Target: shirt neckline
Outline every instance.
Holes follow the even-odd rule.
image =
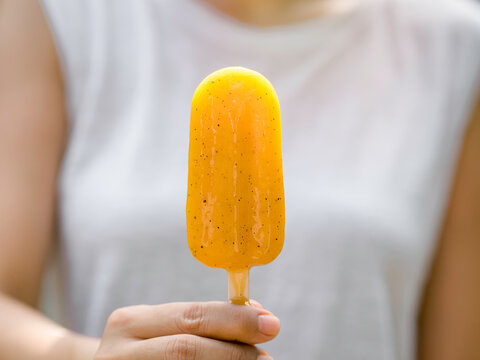
[[[198,0],[176,0],[186,6],[186,15],[193,26],[196,22],[203,25],[196,30],[211,36],[227,39],[232,43],[238,44],[247,43],[251,46],[256,46],[266,47],[272,50],[284,48],[286,43],[291,50],[297,50],[303,47],[308,46],[309,40],[319,39],[324,34],[337,24],[347,19],[354,13],[358,6],[358,0],[351,0],[352,4],[344,11],[338,12],[334,12],[299,22],[287,24],[268,26],[259,26],[245,23],[226,14],[205,3]]]

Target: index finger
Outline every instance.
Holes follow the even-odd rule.
[[[278,334],[280,327],[279,319],[265,309],[249,306],[241,306],[220,302],[208,302],[198,303],[173,303],[151,306],[144,305],[121,309],[124,311],[122,322],[117,320],[117,327],[123,331],[129,336],[142,339],[181,334],[188,334],[228,341],[236,341],[248,344],[258,344],[271,340]],[[123,324],[118,326],[119,322]]]

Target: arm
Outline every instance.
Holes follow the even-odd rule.
[[[418,348],[419,360],[467,360],[480,359],[480,101],[479,101],[464,142],[464,146],[457,171],[457,175],[445,221],[443,232],[433,264],[429,280],[426,287],[419,319],[419,341]]]
[[[0,0],[0,250],[0,358],[16,360],[33,359],[72,359],[73,344],[78,344],[83,354],[93,357],[98,341],[76,336],[45,318],[35,310],[43,272],[53,236],[55,207],[56,179],[64,146],[66,125],[62,83],[54,46],[38,3],[31,0]]]

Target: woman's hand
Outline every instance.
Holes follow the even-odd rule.
[[[266,342],[272,339],[278,334],[280,327],[280,321],[269,312],[265,310],[257,303],[252,306],[241,306],[218,302],[208,302],[206,303],[174,303],[152,306],[143,305],[121,308],[113,312],[108,320],[100,346],[95,356],[95,360],[117,359],[156,360],[182,359],[203,360],[224,360],[228,359],[241,360],[264,360],[271,359],[265,351],[258,349],[253,345]]]

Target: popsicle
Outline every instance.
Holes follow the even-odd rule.
[[[249,304],[248,280],[250,267],[271,263],[283,248],[285,216],[281,139],[280,109],[276,93],[270,82],[259,73],[242,67],[227,67],[208,75],[200,84],[193,95],[191,110],[187,204],[187,234],[189,249],[195,258],[209,267],[225,269],[228,273],[230,302],[237,304]]]

